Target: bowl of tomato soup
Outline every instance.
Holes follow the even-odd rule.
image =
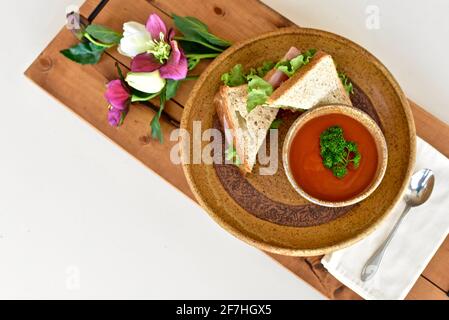
[[[296,191],[304,198],[316,204],[329,207],[341,207],[355,204],[363,200],[373,193],[381,182],[386,171],[388,155],[386,142],[383,133],[375,121],[367,114],[359,109],[344,105],[328,105],[314,108],[306,112],[296,120],[287,134],[283,148],[283,163],[288,179]]]

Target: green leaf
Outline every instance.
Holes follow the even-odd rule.
[[[128,112],[129,111],[125,111],[121,113],[121,116],[118,126],[119,127],[123,124],[125,119]]]
[[[309,49],[309,50],[302,54],[301,54],[294,58],[290,60],[284,60],[277,63],[275,67],[279,70],[286,74],[287,76],[291,77],[302,67],[308,64],[313,57],[315,55],[316,51],[315,49]]]
[[[275,119],[272,123],[270,127],[270,129],[279,129],[283,122],[283,120],[281,119]]]
[[[126,87],[126,83],[125,78],[118,62],[115,63],[115,64],[119,77],[122,82],[123,85],[124,83]]]
[[[256,75],[252,75],[248,76],[249,83],[248,81],[248,86],[247,109],[249,113],[257,106],[262,105],[267,102],[268,97],[272,94],[273,90],[272,85],[260,77]]]
[[[185,39],[188,39],[192,41],[204,42],[215,46],[227,48],[231,45],[231,43],[214,35],[209,32],[208,27],[204,23],[197,19],[193,17],[181,17],[174,14],[173,13],[173,17],[176,28],[183,34]]]
[[[247,81],[247,77],[246,77],[241,64],[237,64],[229,71],[231,72],[226,73],[221,76],[221,80],[223,81],[225,85],[232,87],[241,85],[246,83]]]
[[[192,70],[200,63],[201,59],[194,57],[190,58],[188,58],[188,70],[190,71]]]
[[[272,61],[265,61],[262,66],[255,68],[251,68],[248,74],[245,73],[241,64],[235,65],[229,72],[222,75],[221,79],[225,85],[232,87],[241,85],[247,83],[254,76],[262,78],[271,70],[272,70],[275,65]]]
[[[163,111],[165,107],[165,104],[167,100],[166,98],[167,96],[166,87],[164,87],[160,94],[160,105],[158,113],[154,116],[152,120],[150,125],[151,129],[151,133],[153,138],[158,140],[162,145],[163,141],[163,135],[159,121]]]
[[[80,64],[86,65],[87,64],[95,64],[99,62],[103,53],[105,49],[104,47],[99,47],[92,43],[88,42],[89,43],[80,43],[68,49],[66,49],[59,52],[69,59]]]
[[[237,152],[234,146],[233,145],[229,145],[225,153],[227,162],[228,161],[232,161],[234,165],[238,166],[242,164],[239,157]]]
[[[147,93],[143,92],[133,89],[132,92],[131,98],[131,102],[137,102],[148,101],[153,99],[160,95],[160,92],[156,93]]]
[[[182,37],[175,37],[182,48],[188,59],[188,70],[192,70],[199,64],[202,59],[212,59],[217,57],[224,49],[214,47],[205,43],[187,41]]]
[[[157,113],[152,120],[150,125],[151,129],[152,138],[158,140],[162,145],[163,141],[163,136],[159,120],[160,117]]]
[[[262,78],[265,77],[268,72],[274,68],[275,64],[274,62],[270,61],[264,61],[262,66],[256,68],[252,68],[247,76],[256,75]]]
[[[106,44],[119,44],[122,37],[122,35],[106,27],[100,25],[92,24],[86,28],[86,32],[97,40]]]
[[[339,77],[348,95],[353,94],[354,92],[353,85],[351,81],[349,79],[345,73],[341,72],[339,72]]]
[[[250,91],[249,92],[247,98],[247,108],[248,112],[250,112],[256,107],[260,105],[262,105],[266,102],[268,97],[266,93],[263,89],[254,89]]]
[[[167,101],[175,97],[181,83],[181,81],[169,79],[167,82],[165,92],[166,90],[166,99]]]
[[[217,47],[210,44],[206,42],[201,39],[196,39],[181,37],[175,37],[175,40],[177,40],[181,47],[184,51],[186,54],[190,54],[213,53],[219,53],[223,52],[225,48]]]
[[[191,75],[189,76],[188,76],[181,81],[197,80],[199,77],[199,75]]]

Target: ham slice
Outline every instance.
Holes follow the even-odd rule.
[[[284,81],[288,80],[288,76],[280,70],[274,69],[268,73],[265,77],[264,79],[272,85],[274,89],[278,88]],[[284,56],[282,60],[290,60],[296,57],[301,54],[300,50],[295,47],[291,47],[288,51]]]

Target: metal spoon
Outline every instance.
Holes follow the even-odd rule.
[[[361,280],[366,281],[372,278],[377,271],[379,267],[386,249],[404,218],[412,207],[415,207],[425,203],[432,193],[435,180],[434,173],[429,169],[422,169],[414,174],[411,179],[408,189],[404,198],[406,205],[403,212],[385,241],[367,261],[361,273]]]

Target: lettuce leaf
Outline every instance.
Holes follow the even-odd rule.
[[[344,72],[339,72],[339,75],[338,73],[340,80],[341,80],[347,94],[349,95],[354,93],[353,85],[352,83]]]
[[[274,68],[275,64],[274,62],[270,61],[264,61],[262,66],[255,68],[251,68],[249,73],[247,77],[251,75],[256,75],[262,78],[265,77],[268,72]]]
[[[246,83],[247,79],[242,66],[241,64],[237,64],[227,73],[226,73],[221,76],[221,80],[223,81],[226,86],[232,87],[242,85]]]
[[[263,105],[267,100],[269,96],[273,93],[273,89],[272,85],[260,77],[256,75],[249,75],[248,78],[249,81],[248,84],[247,109],[250,113],[256,106]]]
[[[234,146],[233,145],[229,145],[225,153],[226,156],[226,160],[231,161],[232,161],[234,165],[238,166],[242,164],[237,152]]]
[[[305,65],[307,65],[313,57],[315,55],[316,51],[315,49],[309,49],[309,50],[302,54],[301,54],[294,58],[290,60],[284,60],[277,63],[275,67],[276,68],[286,74],[288,77],[292,77],[296,72],[298,70]]]
[[[264,61],[262,66],[255,68],[250,69],[249,73],[245,73],[241,64],[235,65],[229,72],[222,75],[221,79],[225,85],[232,87],[241,85],[246,84],[249,80],[248,78],[251,76],[256,75],[262,78],[271,70],[274,68],[275,64],[271,61]]]
[[[272,123],[270,127],[270,129],[279,129],[283,122],[283,120],[278,118],[279,119],[275,119]]]

